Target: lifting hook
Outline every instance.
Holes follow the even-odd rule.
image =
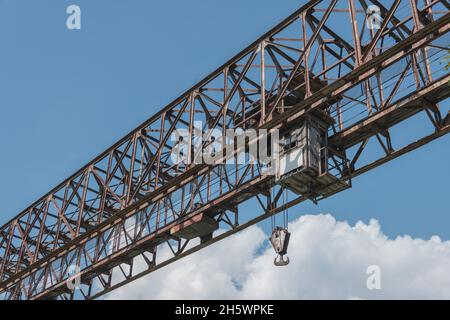
[[[276,227],[273,231],[271,236],[270,241],[275,251],[278,255],[274,261],[274,266],[285,266],[289,264],[290,260],[286,255],[290,236],[290,234],[286,228]]]
[[[285,266],[289,264],[290,262],[289,257],[284,258],[284,255],[278,255],[274,260],[274,265],[277,266]]]

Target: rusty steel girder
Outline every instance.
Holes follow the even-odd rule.
[[[322,113],[335,120],[329,132],[325,169],[350,188],[352,178],[417,148],[449,132],[448,107],[438,105],[450,96],[449,84],[450,76],[441,61],[448,54],[449,2],[445,0],[394,0],[381,2],[376,0],[312,0],[226,63],[0,228],[0,299],[94,299],[183,257],[305,200],[322,200],[317,194],[300,195],[286,204],[281,201],[283,189],[272,176],[263,175],[261,163],[240,164],[236,161],[212,165],[181,162],[175,165],[170,162],[171,151],[180,143],[169,138],[176,129],[186,129],[193,136],[196,122],[201,121],[205,128],[223,130],[236,128],[275,129],[285,130],[313,113]],[[420,139],[405,143],[395,140],[402,130],[391,130],[399,124],[407,124],[412,118],[419,119],[425,132]],[[239,206],[253,198],[260,207],[260,213],[250,216],[239,212]],[[79,268],[80,290],[73,291],[66,285],[71,278],[69,270],[74,264]],[[371,29],[367,23],[372,5],[379,8],[382,19],[377,29]],[[191,239],[196,227],[191,222],[204,222],[202,240],[198,243]],[[174,256],[158,261],[158,247],[164,244],[169,246]],[[194,159],[197,155],[189,148],[187,158]],[[212,232],[218,227],[225,231],[218,235]],[[378,147],[383,153],[371,151]]]

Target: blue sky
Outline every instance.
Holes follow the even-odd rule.
[[[71,0],[0,0],[0,178],[0,225],[7,221],[49,190],[205,76],[300,6],[305,1],[241,0],[183,0],[161,1],[135,0]],[[353,188],[317,205],[306,203],[290,210],[292,218],[300,214],[330,213],[340,220],[350,221],[378,219],[385,233],[390,236],[405,234],[427,238],[435,234],[450,240],[449,178],[450,136],[447,136],[354,180]],[[77,3],[82,8],[82,31],[69,31],[66,27],[66,6]]]

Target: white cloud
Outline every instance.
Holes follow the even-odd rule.
[[[274,253],[265,240],[269,237],[258,227],[252,227],[236,235],[195,253],[109,294],[106,298],[113,299],[366,299],[385,298],[389,299],[420,298],[443,298],[450,299],[450,241],[443,242],[436,236],[428,240],[416,239],[406,236],[389,239],[383,234],[377,221],[373,220],[368,224],[358,222],[354,227],[345,222],[337,222],[330,214],[329,215],[303,216],[290,224],[291,238],[289,249],[290,264],[286,267],[280,268],[273,265]],[[368,276],[366,270],[369,265],[378,265],[381,269],[381,290],[368,290],[366,284]]]

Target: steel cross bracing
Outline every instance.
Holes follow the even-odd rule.
[[[448,98],[450,76],[443,61],[448,53],[449,2],[444,0],[392,0],[388,1],[366,0],[310,1],[289,17],[173,102],[0,228],[0,298],[5,299],[94,299],[138,278],[305,200],[321,200],[315,193],[298,196],[286,204],[282,200],[283,189],[273,177],[261,174],[262,166],[258,163],[213,165],[180,163],[174,166],[170,161],[171,150],[179,143],[169,138],[175,129],[187,129],[192,137],[195,121],[201,121],[205,129],[257,128],[282,129],[294,125],[307,115],[320,112],[336,120],[329,132],[326,169],[335,175],[340,186],[336,192],[350,186],[352,178],[419,147],[449,132],[450,128],[449,107],[438,104]],[[173,235],[170,229],[204,213],[219,222],[222,232],[202,241],[186,240]],[[70,267],[80,266],[81,290],[69,291]],[[379,6],[381,19],[377,28],[368,28],[372,5]],[[251,200],[259,205],[259,214],[240,211],[242,204]],[[163,259],[157,255],[160,245],[168,245],[173,255]],[[414,131],[415,135],[408,141],[408,135]],[[196,156],[189,151],[189,158]]]

